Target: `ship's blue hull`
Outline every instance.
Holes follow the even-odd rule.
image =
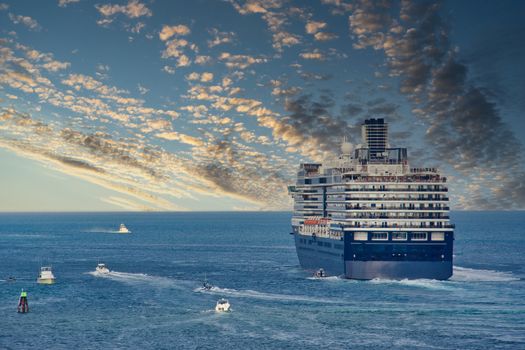
[[[397,242],[393,241],[377,242],[369,241],[365,242],[352,240],[352,235],[346,233],[340,240],[336,239],[307,236],[294,233],[295,241],[299,262],[304,269],[311,270],[323,268],[328,275],[342,276],[346,278],[367,280],[376,278],[391,279],[420,279],[418,278],[445,280],[452,276],[452,262],[453,232],[446,234],[445,240],[441,242]]]

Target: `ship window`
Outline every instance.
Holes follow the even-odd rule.
[[[418,240],[422,241],[427,240],[427,233],[425,232],[413,232],[411,235],[411,239],[414,240]]]
[[[388,240],[388,233],[384,232],[378,232],[376,233],[372,233],[371,239],[374,240]]]
[[[368,238],[368,233],[366,232],[355,232],[354,235],[354,240],[357,241],[366,241]]]
[[[396,232],[392,233],[392,240],[407,240],[407,233],[405,232]]]
[[[434,241],[444,241],[444,232],[433,232],[431,235],[431,240]]]

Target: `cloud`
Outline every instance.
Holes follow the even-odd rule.
[[[310,34],[314,34],[316,33],[327,26],[328,25],[324,22],[316,21],[308,21],[306,24],[305,28],[307,33]]]
[[[167,73],[172,75],[175,74],[175,68],[168,66],[164,66],[162,70]]]
[[[491,93],[486,89],[482,89],[468,80],[468,66],[456,59],[456,49],[449,43],[447,26],[441,16],[439,4],[430,2],[402,1],[398,18],[392,17],[393,11],[386,3],[376,6],[370,2],[361,2],[350,18],[350,26],[356,37],[358,48],[370,46],[385,52],[391,73],[401,78],[400,91],[408,96],[414,105],[413,114],[427,125],[426,139],[433,147],[437,159],[448,164],[470,181],[475,181],[484,190],[480,191],[467,187],[471,205],[477,208],[525,208],[525,195],[519,185],[525,172],[519,160],[521,145],[502,120],[499,109],[490,98]]]
[[[66,7],[70,4],[79,2],[81,0],[59,0],[58,2],[58,6],[61,7]]]
[[[42,65],[42,67],[49,71],[56,72],[60,70],[66,69],[70,67],[71,64],[69,62],[51,61]]]
[[[101,5],[95,5],[96,8],[102,16],[106,17],[110,17],[120,13],[124,15],[129,18],[137,18],[145,16],[149,17],[153,16],[151,10],[146,7],[146,5],[137,0],[130,0],[127,5],[113,5],[109,4]]]
[[[46,114],[47,123],[29,114],[23,114],[13,109],[0,112],[0,146],[37,161],[49,167],[130,197],[133,201],[150,209],[174,210],[182,208],[174,203],[180,199],[194,206],[203,197],[231,197],[242,203],[251,203],[262,208],[284,208],[288,201],[284,187],[287,181],[281,171],[284,167],[283,160],[271,154],[265,154],[241,142],[271,145],[269,137],[257,134],[234,121],[234,117],[224,117],[211,114],[212,106],[197,105],[184,107],[188,115],[209,124],[209,129],[199,129],[200,137],[173,130],[172,121],[179,116],[177,111],[147,107],[144,101],[130,96],[130,92],[118,87],[108,85],[91,76],[74,72],[59,78],[56,84],[42,75],[49,72],[40,65],[54,61],[52,55],[12,43],[15,49],[4,47],[0,50],[1,84],[37,97],[40,105],[58,107],[65,110],[70,118],[64,119],[53,113]],[[188,99],[208,98],[217,108],[226,107],[237,113],[255,115],[262,102],[230,96],[235,91],[241,90],[233,84],[244,76],[242,72],[234,72],[217,79],[212,72],[198,72],[198,82],[206,84],[188,92]],[[256,64],[257,58],[236,57],[223,59],[242,64]],[[217,179],[212,176],[222,171],[232,176],[228,179]],[[226,138],[228,134],[234,135],[231,140],[218,141],[217,135]],[[178,143],[191,146],[180,149]],[[268,184],[277,190],[267,191]],[[164,149],[161,145],[167,145],[171,151]],[[217,85],[208,84],[218,79]],[[20,51],[22,58],[14,53]],[[115,205],[120,200],[112,199]]]
[[[138,89],[140,94],[143,95],[147,94],[147,93],[151,90],[143,86],[139,83],[138,85],[137,83],[137,89]]]
[[[320,41],[327,41],[335,39],[339,37],[335,34],[326,32],[316,32],[314,36],[315,40]]]
[[[322,3],[328,5],[333,8],[332,9],[332,14],[337,15],[343,15],[347,12],[351,11],[353,8],[352,4],[344,1],[345,0],[321,0]]]
[[[219,60],[225,62],[225,65],[229,68],[244,69],[254,64],[258,64],[267,62],[267,58],[257,58],[247,55],[234,55],[224,52],[219,55]]]
[[[211,48],[220,45],[230,43],[232,43],[235,37],[236,36],[234,32],[222,32],[215,28],[213,28],[209,30],[210,35],[212,35],[212,39],[207,41],[209,47]]]
[[[230,0],[230,2],[241,15],[254,14],[261,14],[263,19],[267,24],[269,30],[272,34],[272,38],[273,46],[278,52],[282,52],[284,47],[288,47],[300,44],[301,40],[300,36],[289,32],[285,28],[288,24],[287,15],[297,14],[301,15],[302,11],[295,11],[291,10],[287,11],[283,8],[284,1],[278,0],[267,0],[269,1],[253,0],[247,1],[244,5],[240,6],[236,0]]]
[[[168,140],[173,140],[180,141],[180,142],[194,146],[200,146],[204,145],[204,142],[198,138],[188,135],[172,131],[173,132],[168,132],[158,133],[155,135],[156,137]]]
[[[110,196],[105,198],[101,198],[102,201],[112,205],[126,210],[135,211],[146,211],[154,209],[150,207],[136,202],[137,201],[129,200],[130,199],[114,196]]]
[[[177,35],[178,36],[184,36],[190,34],[190,30],[187,26],[183,25],[176,25],[172,26],[164,25],[159,35],[160,40],[165,41],[172,37],[173,36]]]
[[[41,30],[41,27],[38,22],[34,19],[28,16],[16,15],[9,13],[9,17],[11,21],[15,24],[22,24],[29,28],[30,30],[37,31]]]
[[[201,74],[200,74],[196,72],[193,72],[186,76],[186,78],[187,80],[192,81],[200,81],[206,83],[206,82],[210,82],[213,80],[214,74],[210,72],[204,72]]]
[[[299,54],[300,57],[304,59],[313,60],[323,60],[326,58],[321,52],[317,51],[312,51],[314,52],[303,52]]]

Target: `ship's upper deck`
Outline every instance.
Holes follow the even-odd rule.
[[[289,190],[294,198],[294,222],[299,224],[305,219],[311,217],[323,217],[355,230],[379,230],[383,229],[420,231],[429,230],[449,230],[453,228],[449,216],[447,178],[441,175],[436,168],[414,168],[409,166],[406,148],[388,148],[387,125],[381,120],[374,120],[372,133],[368,129],[370,125],[365,122],[363,134],[368,147],[360,147],[354,150],[350,144],[346,142],[341,147],[342,153],[339,157],[320,163],[305,163],[300,166],[295,186],[290,186]]]

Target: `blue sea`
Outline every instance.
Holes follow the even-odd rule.
[[[290,230],[290,213],[225,212],[221,213],[92,213],[0,214],[0,349],[412,349],[525,349],[525,212],[456,212],[451,214],[456,225],[454,276],[448,281],[423,280],[405,281],[376,280],[370,281],[345,280],[335,277],[316,279],[299,267]],[[50,286],[36,285],[40,265],[52,265],[58,283]],[[30,312],[22,315],[15,312],[21,288],[27,289]],[[214,313],[215,302],[223,297],[230,301],[233,312],[226,314]],[[113,272],[103,277],[93,272],[98,262],[106,263]],[[122,221],[133,233],[127,235],[115,233]],[[215,287],[209,291],[202,290],[201,285],[205,277]],[[7,281],[8,276],[16,276],[16,282]]]

